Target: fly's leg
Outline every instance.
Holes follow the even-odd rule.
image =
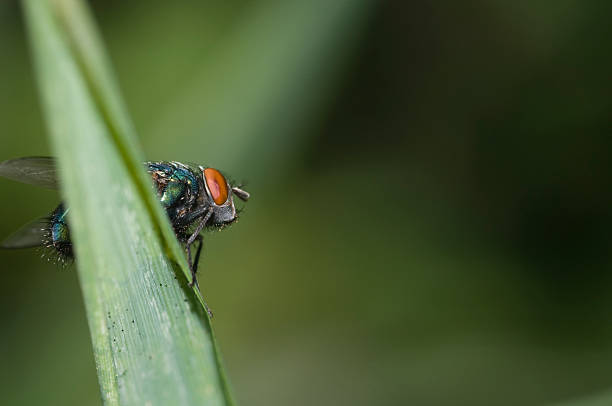
[[[192,280],[197,286],[197,280],[195,277],[196,273],[203,244],[203,239],[201,235],[198,235],[194,241],[194,244],[198,241],[198,247],[196,252],[195,257],[192,262],[191,253],[191,246],[187,246],[188,261],[190,268],[191,273],[192,271]],[[190,286],[194,286],[191,283]]]
[[[197,286],[199,291],[199,285],[196,276],[197,268],[199,261],[200,254],[203,246],[203,239],[201,235],[198,235],[194,241],[198,241],[198,246],[194,260],[192,263],[191,256],[191,246],[189,245],[187,246],[188,262],[191,271],[192,277],[192,282],[188,284],[190,287]],[[210,318],[212,318],[213,314],[205,301],[204,302],[204,307]]]
[[[199,211],[200,219],[197,226],[194,231],[189,237],[185,243],[185,248],[187,251],[187,256],[189,268],[191,272],[191,282],[189,282],[189,287],[192,288],[195,286],[200,290],[196,276],[196,272],[198,268],[198,262],[200,259],[200,253],[202,250],[202,237],[200,234],[208,221],[212,217],[213,211],[212,207],[208,208],[209,209]],[[195,258],[195,261],[191,261],[191,245],[197,240],[199,243]],[[204,301],[204,307],[211,318],[214,316]],[[202,217],[205,212],[206,214]]]
[[[203,239],[201,235],[200,234],[196,240],[200,243],[198,245],[198,249],[197,249],[193,264],[194,273],[197,273],[197,269],[199,262],[200,255],[203,247]]]
[[[212,209],[203,207],[199,208],[188,214],[175,218],[172,225],[176,228],[181,228],[186,226],[194,222],[199,218],[200,218],[204,215],[207,215]]]
[[[208,221],[212,215],[212,207],[207,213],[200,221],[198,225],[195,230],[189,238],[186,243],[189,259],[191,259],[190,250],[191,252],[191,246],[194,242],[199,236],[203,228]],[[194,264],[190,262],[190,268],[192,276],[192,279],[190,283],[190,288],[197,284],[196,275],[196,270],[197,264],[194,268]],[[199,251],[198,254],[199,257]]]

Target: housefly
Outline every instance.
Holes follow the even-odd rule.
[[[202,246],[202,238],[201,233],[204,227],[219,227],[235,222],[237,218],[233,195],[246,202],[250,198],[250,194],[237,186],[232,186],[221,172],[214,168],[171,161],[145,162],[145,167],[152,179],[157,195],[169,218],[178,240],[185,245],[192,278],[191,286],[197,284],[196,273]],[[41,246],[54,250],[62,261],[73,259],[73,249],[68,220],[69,208],[61,203],[47,216],[27,224],[0,243],[1,248],[25,248]],[[0,162],[0,176],[26,183],[54,189],[58,189],[58,180],[54,158],[48,157],[26,157]],[[197,249],[192,261],[192,245],[197,242]]]

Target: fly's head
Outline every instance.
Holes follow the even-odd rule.
[[[231,186],[224,176],[217,169],[211,168],[204,168],[200,167],[205,187],[208,200],[213,212],[212,213],[211,223],[218,225],[228,224],[236,220],[237,216],[233,198],[234,195],[244,201],[248,200],[250,196],[249,193],[235,186]]]

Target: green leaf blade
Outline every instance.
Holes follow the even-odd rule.
[[[104,105],[108,100],[95,94],[95,78],[77,61],[67,33],[59,21],[53,5],[47,1],[25,0],[24,6],[42,99],[53,149],[57,157],[63,194],[70,208],[71,237],[75,244],[79,278],[86,308],[102,396],[104,404],[191,404],[224,405],[232,403],[220,364],[208,318],[182,276],[178,275],[167,255],[169,251],[182,253],[173,235],[170,242],[162,240],[159,230],[170,229],[165,214],[156,202],[152,207],[148,200],[155,202],[153,191],[139,160],[140,154],[128,132],[112,124],[116,114],[109,114],[113,109]]]

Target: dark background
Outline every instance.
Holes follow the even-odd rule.
[[[252,198],[237,225],[207,237],[200,280],[215,315],[214,324],[236,395],[242,405],[539,405],[606,391],[612,384],[611,208],[612,4],[608,1],[548,0],[535,2],[483,1],[228,1],[222,2],[96,1],[91,4],[148,158],[199,162],[220,168],[247,182]],[[60,269],[39,259],[37,251],[0,251],[0,390],[4,404],[84,405],[100,403],[85,315],[74,269]],[[0,2],[0,159],[49,153],[18,2]],[[0,179],[0,237],[53,208],[60,196],[52,192]]]

